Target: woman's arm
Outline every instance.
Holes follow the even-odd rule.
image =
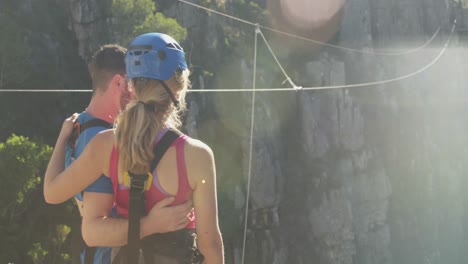
[[[216,194],[216,181],[215,166],[213,154],[210,148],[199,141],[195,141],[192,146],[187,149],[187,166],[189,177],[194,188],[193,199],[195,212],[196,222],[197,243],[200,251],[204,255],[206,264],[219,264],[224,263],[224,252],[222,239],[218,223],[217,201]]]
[[[103,159],[108,159],[110,151],[104,146],[106,145],[102,133],[92,139],[78,159],[76,160],[65,170],[64,169],[65,147],[73,128],[73,123],[77,116],[76,114],[65,120],[58,138],[44,177],[44,195],[46,202],[54,204],[60,203],[65,201],[84,189],[98,178],[103,172],[102,165]]]
[[[83,237],[87,245],[92,246],[121,246],[127,244],[128,238],[128,219],[111,217],[110,214],[113,204],[113,194],[85,192],[83,199],[83,216],[82,229]],[[169,197],[157,203],[151,210],[147,216],[141,218],[140,223],[140,238],[156,233],[163,233],[178,230],[183,228],[188,225],[189,220],[187,216],[192,208],[192,203],[189,201],[183,204],[175,206],[170,206],[175,197]]]

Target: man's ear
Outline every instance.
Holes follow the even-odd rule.
[[[111,82],[112,86],[117,88],[119,91],[123,91],[125,88],[125,81],[126,81],[124,77],[123,76],[119,74],[116,74],[112,77]]]

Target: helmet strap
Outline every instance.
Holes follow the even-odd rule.
[[[169,88],[165,82],[161,80],[159,80],[159,81],[169,95],[175,106],[178,107],[179,103],[179,102],[175,97],[174,95]]]

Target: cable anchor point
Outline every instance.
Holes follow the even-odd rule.
[[[255,32],[256,34],[260,34],[261,32],[260,27],[258,23],[256,23],[255,26]]]

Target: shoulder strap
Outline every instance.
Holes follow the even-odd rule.
[[[109,129],[113,127],[113,124],[103,120],[102,119],[94,118],[82,124],[81,123],[80,130],[81,128],[81,133],[85,130],[92,127],[102,127],[107,128]]]
[[[178,137],[183,134],[178,131],[170,129],[171,130],[168,130],[157,144],[153,151],[154,156],[152,162],[151,161],[150,172],[152,173],[160,161],[167,150]]]
[[[149,174],[136,174],[129,172],[130,177],[129,207],[128,214],[129,223],[128,230],[128,255],[127,253],[128,263],[138,263],[139,252],[140,244],[139,246],[140,238],[140,216],[145,214],[144,209],[145,201],[144,196],[145,184]],[[151,174],[165,153],[175,140],[180,136],[180,132],[172,130],[168,130],[153,150],[154,156],[150,168]]]
[[[93,264],[94,262],[94,258],[96,249],[95,247],[91,247],[87,246],[87,244],[83,241],[85,246],[84,251],[84,264]]]
[[[73,159],[75,154],[74,152],[76,146],[76,142],[81,133],[87,129],[93,127],[102,127],[107,128],[109,129],[113,127],[113,124],[103,120],[101,119],[95,118],[87,121],[82,124],[78,123],[80,122],[75,121],[72,133],[70,137],[68,142],[72,150],[72,154],[71,155]]]

